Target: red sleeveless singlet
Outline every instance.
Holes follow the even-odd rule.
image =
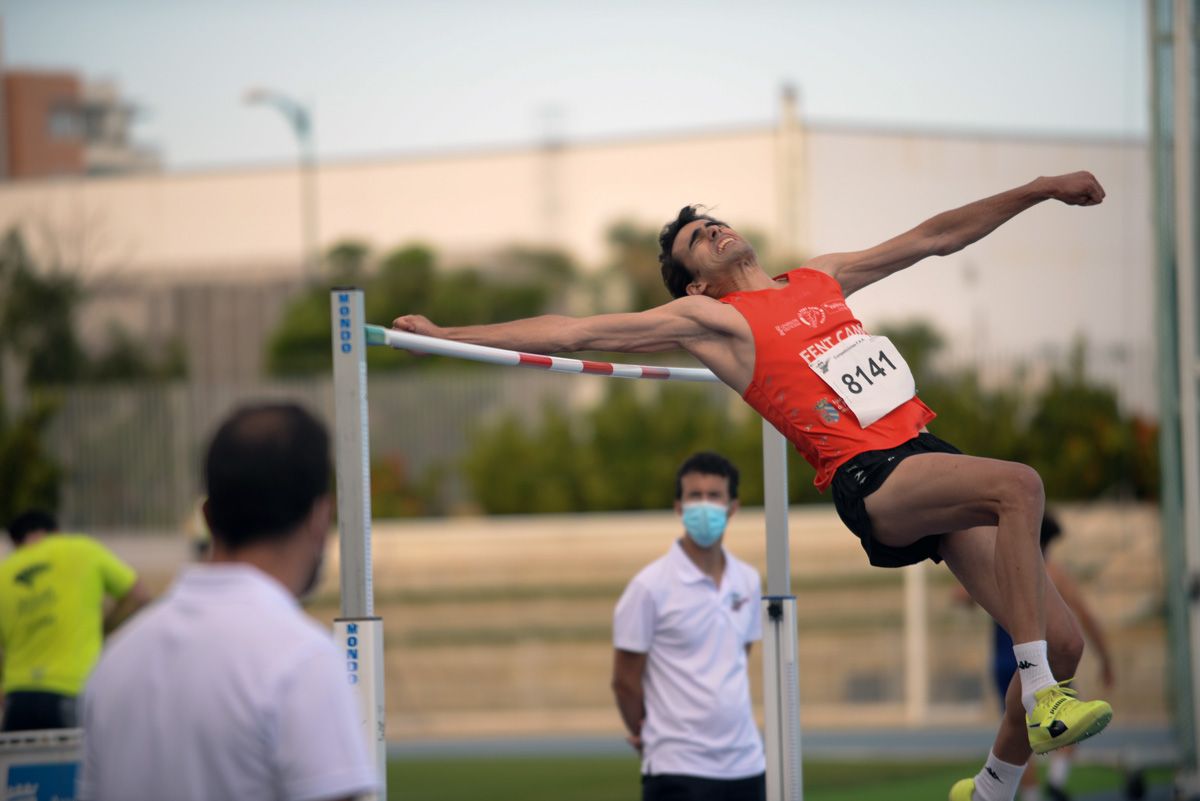
[[[807,364],[847,337],[867,333],[848,307],[839,283],[826,273],[804,267],[786,273],[787,287],[731,293],[720,299],[740,312],[750,326],[755,346],[754,374],[742,398],[762,416],[773,424],[817,471],[814,483],[821,491],[827,488],[837,468],[860,452],[892,448],[915,437],[936,415],[915,396],[864,430],[843,401]]]

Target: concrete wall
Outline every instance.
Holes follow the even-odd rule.
[[[610,692],[612,608],[626,582],[679,535],[678,519],[666,512],[477,518],[375,522],[373,548],[376,609],[385,623],[389,739],[527,734],[602,733],[619,736],[620,726]],[[906,726],[903,572],[870,568],[854,536],[845,530],[830,507],[795,507],[790,516],[793,589],[797,596],[802,716],[806,727]],[[1111,698],[1124,726],[1165,723],[1171,692],[1164,683],[1166,654],[1159,521],[1154,507],[1099,503],[1058,509],[1066,536],[1050,553],[1077,578],[1108,634],[1116,662],[1118,685]],[[917,725],[990,724],[997,716],[990,676],[990,621],[982,611],[953,600],[953,580],[944,567],[928,568],[929,659],[924,680],[931,704]],[[183,535],[172,538],[124,537],[107,539],[158,588],[164,587],[186,555]],[[766,574],[762,510],[745,509],[731,520],[725,546]],[[336,548],[331,547],[325,578],[310,611],[328,625],[338,613]],[[1078,676],[1085,693],[1094,696],[1099,686],[1096,656],[1085,655]],[[755,648],[751,670],[753,695],[761,699],[761,648]]]

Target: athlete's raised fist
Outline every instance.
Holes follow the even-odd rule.
[[[1090,172],[1082,171],[1040,179],[1047,182],[1047,190],[1050,197],[1069,205],[1089,206],[1101,203],[1105,196],[1105,191],[1098,181]]]

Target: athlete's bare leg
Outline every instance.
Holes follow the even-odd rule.
[[[1006,629],[1011,615],[996,580],[995,562],[998,558],[1000,535],[995,527],[984,527],[947,534],[942,540],[939,553],[973,599]],[[1073,677],[1084,648],[1084,641],[1080,627],[1051,581],[1046,577],[1045,605],[1048,654],[1054,675],[1062,680]],[[1021,683],[1018,675],[1014,675],[1006,693],[1005,710],[993,748],[994,753],[1005,762],[1017,765],[1024,764],[1031,754],[1021,696]]]
[[[1044,491],[1036,470],[1020,464],[965,455],[930,453],[907,457],[877,490],[864,500],[878,542],[900,548],[928,535],[983,526],[996,526],[994,559],[988,559],[1005,612],[1004,626],[1017,644],[1047,639],[1044,603],[1046,576],[1039,539],[1044,506]]]

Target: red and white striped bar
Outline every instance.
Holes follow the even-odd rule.
[[[365,325],[367,345],[385,345],[398,349],[507,366],[527,367],[572,374],[589,374],[623,378],[719,383],[719,379],[709,370],[701,368],[652,366],[603,362],[541,355],[458,342],[404,332],[373,325]]]

